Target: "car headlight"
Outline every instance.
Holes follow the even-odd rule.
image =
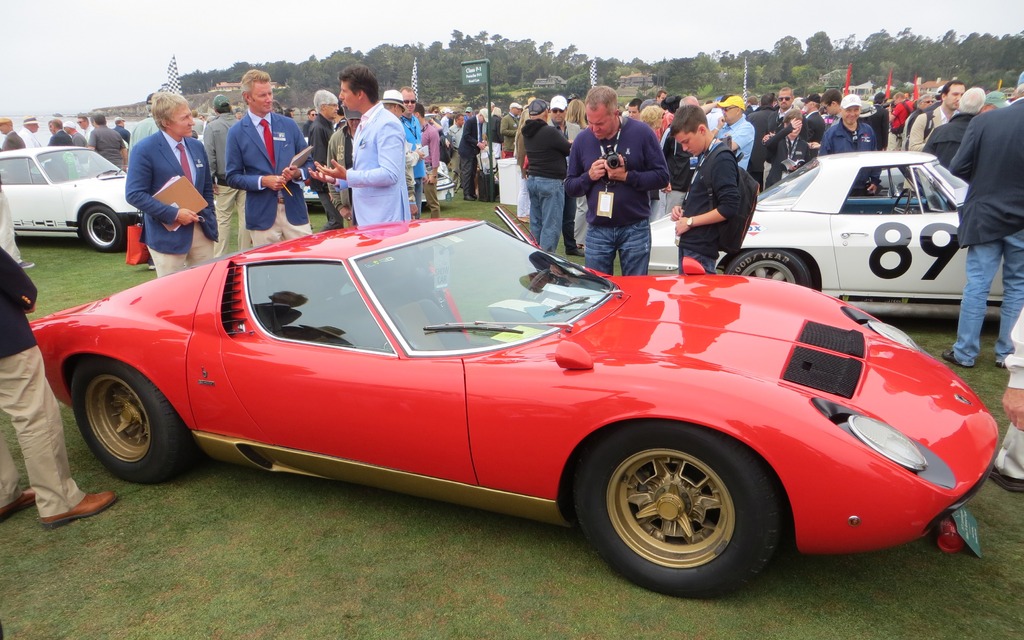
[[[912,471],[919,472],[927,469],[927,462],[924,456],[912,440],[893,427],[878,420],[860,415],[852,415],[846,420],[850,430],[856,437],[873,450],[897,464]]]
[[[865,324],[870,328],[879,334],[909,348],[919,351],[923,351],[909,335],[894,326],[875,319],[872,319]]]

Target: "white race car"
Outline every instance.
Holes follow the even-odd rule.
[[[66,234],[75,233],[100,252],[124,251],[127,226],[140,220],[139,211],[125,200],[126,174],[94,151],[79,147],[42,147],[0,152],[0,180],[10,206],[14,228],[18,233],[31,232]]]
[[[832,155],[813,160],[762,193],[741,251],[722,256],[718,266],[724,273],[777,279],[811,287],[837,297],[870,302],[959,302],[965,284],[965,252],[959,251],[957,209],[966,195],[967,184],[949,173],[931,154],[911,152],[863,152]],[[667,217],[652,223],[653,242],[650,269],[656,271],[672,270],[678,267],[678,251],[674,239],[674,223]],[[990,293],[990,302],[1001,301],[1003,284],[998,276]],[[871,181],[878,185],[874,194],[865,189]]]

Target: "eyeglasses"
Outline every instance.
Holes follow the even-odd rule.
[[[416,100],[404,100],[403,102],[406,104],[415,104],[416,102]]]

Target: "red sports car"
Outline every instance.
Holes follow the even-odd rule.
[[[205,455],[255,468],[334,478],[561,524],[577,521],[608,564],[644,588],[700,598],[734,590],[766,566],[786,530],[807,553],[842,553],[884,548],[919,538],[968,500],[987,476],[997,445],[997,425],[972,389],[898,330],[824,294],[786,283],[732,276],[601,277],[482,221],[435,220],[319,234],[226,257],[35,322],[50,382],[63,401],[72,404],[84,439],[103,464],[121,479],[149,483],[171,479]]]

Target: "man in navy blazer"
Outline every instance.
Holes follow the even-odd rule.
[[[294,120],[272,112],[273,94],[270,75],[260,70],[249,70],[243,76],[241,82],[242,95],[249,108],[238,123],[228,131],[226,151],[226,179],[231,188],[246,190],[245,217],[246,227],[251,233],[254,246],[310,235],[312,231],[303,194],[303,182],[314,165],[310,157],[299,167],[291,167],[292,158],[306,148],[305,140]],[[269,138],[272,155],[266,143]]]
[[[956,341],[952,348],[942,353],[944,359],[959,366],[972,367],[980,351],[980,334],[986,312],[991,284],[1001,263],[1004,290],[998,339],[995,344],[995,365],[1004,368],[1006,357],[1015,353],[1011,333],[1024,304],[1024,182],[1020,178],[1020,168],[1024,163],[1024,99],[1019,99],[1010,106],[976,116],[968,125],[960,147],[949,166],[950,173],[970,183],[968,193],[959,213],[958,243],[967,248],[966,265],[966,283],[963,291]]]
[[[216,216],[214,211],[212,181],[208,158],[203,144],[191,136],[193,124],[190,107],[185,99],[177,94],[162,92],[153,95],[152,114],[160,130],[140,141],[131,151],[131,167],[125,186],[127,201],[144,213],[144,225],[141,239],[149,247],[158,277],[171,274],[213,257],[214,243],[218,237]],[[160,202],[153,196],[174,176],[190,180],[206,202],[206,207],[197,211]]]

